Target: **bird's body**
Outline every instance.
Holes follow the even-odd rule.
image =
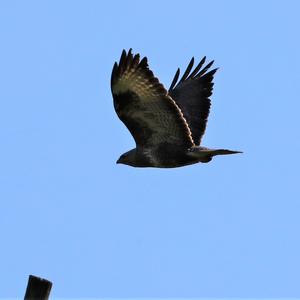
[[[136,167],[148,167],[171,168],[184,166],[200,162],[208,162],[216,155],[232,154],[241,152],[222,149],[210,149],[200,146],[200,142],[205,130],[210,107],[210,96],[212,92],[213,82],[213,76],[217,69],[207,72],[213,62],[201,69],[206,59],[202,59],[196,68],[190,73],[193,66],[194,59],[192,59],[180,81],[177,83],[179,75],[179,68],[168,91],[164,88],[149,70],[146,57],[140,61],[138,54],[133,56],[130,49],[128,53],[123,50],[119,64],[115,63],[112,73],[111,84],[115,110],[121,120],[127,127],[135,139],[136,148],[124,153],[117,162]]]
[[[234,151],[223,149],[211,149],[203,147],[197,146],[188,149],[181,147],[177,147],[171,144],[166,143],[152,149],[140,148],[135,148],[123,154],[116,163],[121,163],[136,167],[147,167],[168,168],[172,168],[185,166],[201,162],[204,163],[211,161],[213,156],[218,155],[222,155],[240,153],[239,151]]]

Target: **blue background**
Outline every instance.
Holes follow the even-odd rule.
[[[17,1],[1,0],[0,5],[0,139],[0,233],[1,241],[0,270],[0,297],[23,297],[28,275],[34,274],[54,281],[52,297],[300,297],[299,172],[300,51],[299,34],[300,22],[299,18],[300,2],[296,1],[76,1]],[[134,147],[134,141],[114,112],[110,88],[110,75],[114,61],[119,59],[122,49],[129,48],[148,57],[150,67],[168,88],[178,66],[184,69],[192,56],[199,60],[205,55],[221,68],[216,75],[212,109],[203,145],[244,151],[243,155],[217,157],[211,163],[175,169],[138,169],[114,164],[120,154]]]

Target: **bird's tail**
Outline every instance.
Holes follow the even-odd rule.
[[[213,156],[220,155],[225,155],[234,154],[243,153],[242,151],[238,151],[223,149],[209,149],[208,152],[210,152]]]
[[[190,153],[190,155],[194,157],[199,159],[199,161],[204,163],[207,162],[211,161],[211,160],[214,156],[221,155],[225,155],[242,153],[244,152],[231,150],[223,149],[212,149],[201,147],[198,148],[191,149],[193,150]]]

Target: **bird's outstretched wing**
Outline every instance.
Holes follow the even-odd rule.
[[[179,67],[176,73],[169,89],[169,94],[174,100],[181,110],[185,118],[192,133],[192,137],[195,144],[199,145],[202,137],[205,131],[211,103],[209,97],[211,96],[213,88],[213,78],[217,68],[207,72],[212,65],[213,61],[209,63],[203,68],[202,68],[205,62],[206,57],[204,57],[191,73],[194,62],[194,58],[192,58],[188,66],[181,79],[178,82],[180,71]]]
[[[189,127],[180,110],[174,101],[168,94],[167,90],[163,86],[148,68],[147,59],[145,56],[140,62],[139,54],[133,56],[130,49],[128,53],[123,49],[119,64],[115,63],[113,69],[111,79],[111,86],[114,102],[114,106],[117,114],[121,120],[127,127],[133,136],[138,147],[154,147],[160,144],[165,143],[190,147],[194,145]]]

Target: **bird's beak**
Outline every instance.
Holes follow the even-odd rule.
[[[116,162],[116,164],[120,164],[120,160],[119,158]]]

